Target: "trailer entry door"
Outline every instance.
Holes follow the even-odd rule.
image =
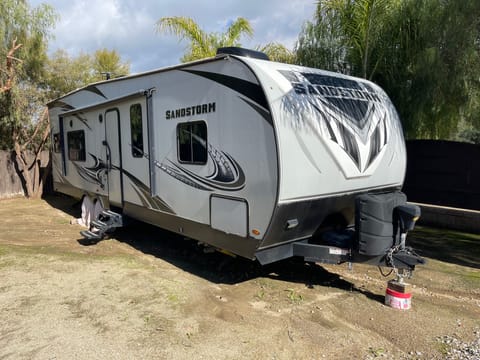
[[[105,157],[108,169],[108,193],[110,204],[121,207],[123,206],[123,186],[121,173],[122,169],[120,122],[120,117],[118,109],[109,109],[105,114],[106,143],[105,144]]]

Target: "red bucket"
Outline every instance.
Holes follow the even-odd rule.
[[[385,300],[385,304],[393,308],[404,310],[407,310],[411,308],[411,297],[412,297],[411,293],[401,293],[391,289],[387,287],[386,291]]]

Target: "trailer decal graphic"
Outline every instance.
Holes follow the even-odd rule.
[[[75,109],[76,108],[71,105],[59,100],[57,100],[52,103],[49,104],[49,109],[57,107],[61,108],[62,111],[67,111]]]
[[[80,115],[81,114],[75,114],[74,117],[81,121],[91,132],[92,130],[92,129],[87,122],[87,119],[82,118]]]
[[[123,170],[122,173],[127,176],[131,183],[132,188],[136,192],[140,199],[143,205],[144,206],[154,210],[157,210],[170,213],[175,214],[172,208],[163,200],[157,196],[152,197],[151,194],[150,189],[137,178],[133,175],[127,171]]]
[[[108,100],[108,99],[96,86],[92,85],[87,87],[84,90],[91,92],[104,98]]]
[[[269,111],[266,110],[256,104],[245,98],[240,97],[241,100],[243,101],[256,111],[261,116],[271,125],[273,126],[273,121]]]
[[[208,154],[213,163],[214,169],[208,176],[201,176],[172,161],[167,158],[166,163],[160,163],[156,162],[156,166],[169,175],[189,186],[205,191],[213,191],[214,189],[226,191],[237,191],[245,188],[246,180],[244,172],[236,160],[232,158],[229,154],[214,148],[211,144],[208,144]]]
[[[103,179],[105,172],[106,174],[107,167],[105,163],[94,155],[90,153],[89,154],[95,162],[94,166],[88,167],[83,167],[79,165],[74,161],[71,162],[75,167],[79,175],[85,180],[90,183],[98,185],[103,189],[105,185],[104,186]]]
[[[282,100],[282,107],[285,112],[292,115],[295,129],[308,128],[334,143],[345,152],[356,166],[360,174],[365,172],[379,155],[387,142],[387,113],[393,110],[388,107],[387,97],[367,83],[319,73],[309,73],[285,70],[278,70],[290,82],[293,88]],[[370,151],[360,151],[361,144]]]
[[[256,84],[246,80],[235,77],[217,73],[213,73],[204,71],[192,70],[181,70],[186,72],[203,77],[216,82],[231,89],[236,92],[244,96],[260,106],[268,112],[268,103],[262,88],[259,84]]]

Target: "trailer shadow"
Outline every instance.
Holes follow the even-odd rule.
[[[67,195],[65,195],[58,193],[53,194],[55,195],[47,194],[42,197],[49,205],[69,215],[73,218],[79,218],[81,215],[81,201],[73,198]]]
[[[236,284],[261,277],[283,281],[303,284],[308,288],[312,289],[316,286],[324,286],[352,292],[358,292],[375,301],[383,302],[384,295],[378,295],[357,287],[352,283],[343,279],[339,275],[328,271],[318,264],[306,263],[301,259],[293,258],[263,266],[257,262],[216,252],[205,252],[205,248],[197,244],[197,242],[147,224],[134,222],[127,227],[117,230],[112,237],[145,254],[151,255],[168,262],[176,267],[217,284]],[[98,241],[80,239],[79,243],[85,246],[96,245]]]
[[[480,269],[480,234],[470,234],[444,229],[437,229],[421,226],[416,226],[415,230],[411,231],[408,236],[407,243],[411,246],[422,256],[453,264]],[[137,230],[146,226],[150,228],[149,233],[149,240],[143,240],[146,245],[164,243],[166,247],[170,243],[172,249],[176,249],[183,239],[182,237],[142,223],[140,226],[127,227],[115,233],[125,242],[129,242],[128,237],[131,236],[130,246],[136,247],[137,242],[141,242],[142,231]],[[81,202],[66,195],[57,194],[53,195],[49,195],[44,198],[51,206],[61,210],[73,217],[79,217],[81,212]],[[205,258],[205,254],[200,251],[196,257]],[[92,242],[82,240],[83,245],[88,245]],[[216,259],[220,265],[227,260]],[[196,243],[193,241],[190,247],[196,247]],[[188,263],[192,260],[188,258]]]

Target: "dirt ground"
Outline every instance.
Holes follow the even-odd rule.
[[[447,337],[469,343],[480,335],[480,236],[455,233],[421,228],[409,235],[409,239],[428,259],[428,264],[418,268],[410,282],[413,286],[412,308],[406,312],[383,305],[387,279],[374,267],[355,265],[351,271],[344,265],[309,265],[293,259],[262,268],[255,263],[217,253],[206,253],[194,242],[140,223],[121,229],[110,239],[94,243],[81,240],[79,225],[69,225],[69,220],[79,211],[70,198],[57,196],[42,200],[9,199],[0,201],[0,359],[323,359],[416,359],[449,358],[452,349],[440,339]]]

